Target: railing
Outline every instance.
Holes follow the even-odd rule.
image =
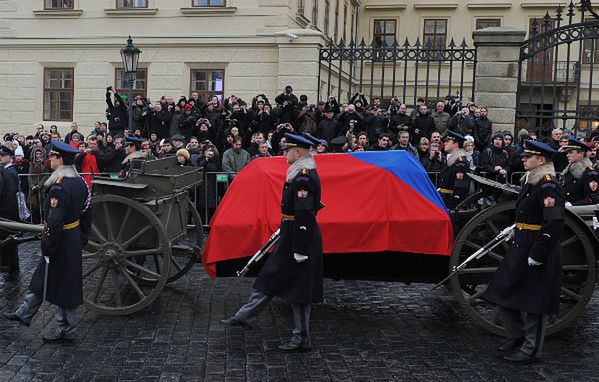
[[[190,196],[192,201],[198,210],[202,219],[203,227],[208,228],[210,219],[224,196],[235,173],[217,172],[203,172],[203,184],[192,190]],[[42,222],[43,216],[43,209],[45,194],[38,188],[31,192],[31,184],[28,190],[23,189],[27,197],[28,205],[31,212],[31,216],[28,222],[37,224]],[[26,184],[24,178],[38,177],[43,178],[50,175],[50,173],[34,174],[20,174],[22,188]],[[519,185],[520,178],[525,174],[521,172],[515,172],[510,175],[509,180],[509,184]],[[440,172],[429,172],[428,175],[435,187],[438,187]],[[113,177],[117,177],[116,173],[103,173],[99,174],[93,174],[96,176]],[[91,173],[83,173],[80,175],[92,175]]]

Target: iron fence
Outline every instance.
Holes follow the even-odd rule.
[[[332,43],[320,49],[319,60],[319,80],[318,99],[321,99],[322,92],[326,91],[327,97],[337,93],[337,100],[349,99],[354,93],[362,93],[370,98],[379,97],[383,99],[393,97],[401,98],[401,102],[415,104],[418,97],[423,97],[427,101],[432,96],[439,100],[449,95],[454,95],[462,99],[472,97],[474,93],[474,80],[476,64],[476,49],[468,46],[464,38],[461,43],[451,39],[448,45],[444,40],[435,46],[430,39],[423,43],[418,39],[412,44],[406,39],[403,45],[396,40],[390,46],[384,41],[367,45],[363,39],[359,44],[352,41],[347,44],[342,40],[336,45]]]
[[[571,128],[576,132],[585,131],[589,132],[599,124],[599,110],[595,107],[599,94],[594,91],[594,81],[598,74],[596,64],[599,60],[599,19],[588,0],[576,5],[572,2],[566,7],[558,6],[553,15],[547,12],[542,19],[533,19],[530,25],[529,39],[522,43],[520,50],[520,59],[518,80],[516,124],[518,129],[523,128],[550,136],[552,129],[556,127]]]

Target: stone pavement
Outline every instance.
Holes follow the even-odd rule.
[[[325,284],[325,302],[315,308],[312,327],[314,349],[310,354],[284,355],[276,352],[276,346],[289,337],[292,324],[290,310],[283,301],[277,300],[262,314],[255,330],[225,329],[218,321],[229,316],[245,301],[251,289],[252,279],[209,279],[198,264],[188,275],[164,289],[160,297],[146,309],[127,317],[101,316],[82,307],[78,310],[81,318],[77,341],[69,345],[44,344],[39,334],[39,315],[28,329],[0,319],[0,381],[279,381],[493,381],[497,380],[560,381],[599,380],[599,295],[595,295],[585,314],[573,325],[547,341],[545,359],[542,364],[522,367],[507,365],[495,358],[495,347],[500,339],[473,326],[463,313],[457,310],[453,297],[444,289],[428,292],[431,285],[327,280]],[[29,243],[21,246],[22,277],[18,282],[7,283],[0,275],[0,306],[4,309],[15,308],[27,286],[35,263],[38,244]]]

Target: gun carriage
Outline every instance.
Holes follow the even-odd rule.
[[[199,261],[203,239],[203,230],[200,215],[191,201],[190,195],[202,182],[202,173],[196,168],[178,166],[174,157],[149,161],[134,161],[128,177],[123,178],[95,177],[93,184],[92,212],[93,220],[88,244],[83,254],[83,284],[85,305],[90,309],[100,313],[114,315],[127,315],[140,310],[156,299],[165,285],[182,277]],[[44,226],[2,221],[0,227],[14,231],[42,232]]]

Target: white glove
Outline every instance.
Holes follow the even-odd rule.
[[[565,207],[571,207],[572,205],[572,203],[570,202],[565,202]]]
[[[528,257],[528,265],[531,266],[538,266],[542,265],[542,263],[535,260],[530,257]]]
[[[296,262],[301,263],[307,260],[308,258],[308,256],[302,255],[298,253],[294,253],[294,258]]]

